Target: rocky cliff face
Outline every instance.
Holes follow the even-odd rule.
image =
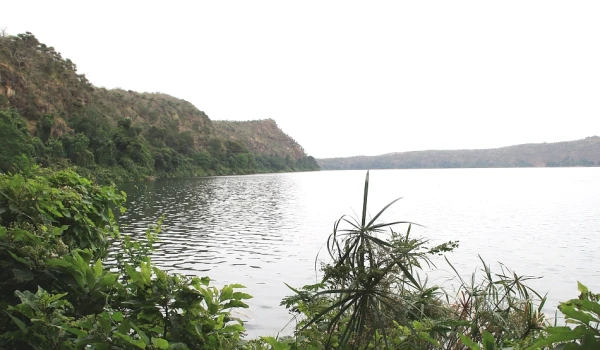
[[[275,155],[285,157],[288,155],[294,159],[299,159],[306,156],[302,147],[294,140],[281,130],[273,119],[263,119],[265,120],[242,121],[213,121],[216,133],[228,139],[235,140],[242,143],[251,151],[257,154],[266,155]]]

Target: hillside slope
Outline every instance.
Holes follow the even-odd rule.
[[[242,144],[255,154],[263,157],[267,157],[283,159],[284,163],[279,165],[273,164],[273,166],[278,167],[285,166],[294,168],[297,167],[304,169],[318,169],[319,167],[314,158],[306,155],[303,148],[297,142],[282,131],[273,119],[263,119],[265,120],[242,121],[213,121],[216,133],[230,140],[238,142]]]
[[[292,139],[281,130],[273,119],[263,119],[265,120],[241,121],[213,121],[213,124],[219,134],[231,139],[243,142],[251,151],[263,154],[274,154],[291,155],[295,160],[305,156],[304,150],[296,141]]]
[[[72,61],[65,59],[54,48],[40,43],[31,32],[14,36],[0,36],[0,123],[10,130],[0,137],[18,137],[27,141],[30,151],[23,154],[27,158],[43,165],[75,165],[88,170],[90,175],[98,175],[104,180],[126,181],[156,177],[200,175],[243,174],[261,172],[311,170],[319,169],[316,162],[296,162],[301,159],[308,159],[302,148],[272,123],[265,133],[253,135],[243,128],[241,135],[226,128],[217,130],[207,115],[186,101],[162,93],[142,93],[117,89],[109,90],[93,86],[84,75],[77,73],[77,67]],[[7,162],[0,171],[10,169]],[[17,159],[20,155],[10,155],[10,159]],[[269,147],[252,147],[256,145],[269,145]]]
[[[322,169],[336,170],[343,169],[387,169],[410,168],[469,168],[492,167],[543,167],[566,166],[600,166],[600,137],[592,136],[581,140],[552,143],[525,144],[492,149],[468,150],[435,150],[393,153],[376,156],[362,156],[343,158],[330,158],[317,160]]]

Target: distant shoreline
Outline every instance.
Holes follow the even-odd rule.
[[[440,169],[463,168],[512,168],[535,167],[591,167],[600,166],[600,137],[592,136],[581,140],[550,143],[524,144],[491,149],[459,150],[432,150],[391,153],[375,156],[360,156],[316,159],[322,170],[356,170],[379,169]]]

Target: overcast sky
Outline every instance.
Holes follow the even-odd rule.
[[[373,155],[401,151],[436,149],[489,148],[522,143],[573,140],[600,133],[600,1],[305,1],[81,1],[18,1],[5,1],[0,10],[0,23],[11,35],[28,31],[75,63],[95,86],[167,93],[188,100],[214,120],[249,120],[271,118],[314,157]]]

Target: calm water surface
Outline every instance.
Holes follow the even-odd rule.
[[[143,235],[147,227],[165,214],[164,228],[154,262],[166,270],[194,276],[210,276],[216,286],[240,282],[254,298],[242,316],[247,319],[248,336],[276,334],[290,321],[290,315],[279,304],[281,299],[292,293],[283,282],[297,287],[315,282],[315,258],[332,229],[333,222],[342,215],[360,213],[365,171],[323,171],[319,172],[163,180],[123,186],[128,195],[128,212],[119,218],[124,234]],[[372,214],[397,197],[404,198],[390,208],[383,220],[407,220],[426,226],[413,228],[412,233],[439,243],[449,240],[460,240],[460,248],[447,256],[463,276],[469,276],[480,265],[478,254],[489,263],[502,262],[520,274],[544,277],[531,283],[538,291],[550,293],[546,312],[552,312],[559,301],[577,296],[577,280],[596,290],[600,290],[600,188],[600,168],[528,168],[524,169],[445,169],[423,170],[371,170],[369,207]],[[438,270],[430,273],[430,283],[444,283],[452,274],[444,261],[436,260]],[[290,327],[281,333],[292,332]]]

